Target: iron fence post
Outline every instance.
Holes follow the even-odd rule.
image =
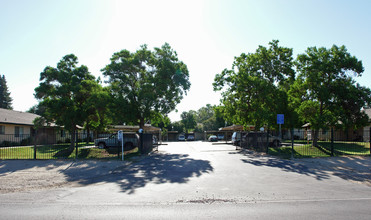
[[[334,156],[334,130],[332,126],[331,131],[331,156]]]
[[[139,149],[141,156],[143,153],[143,132],[140,132],[140,149]]]
[[[76,138],[75,143],[75,147],[76,145],[75,150],[75,160],[79,159],[78,158],[78,131],[76,131],[76,135],[74,136],[76,136],[75,140]]]
[[[371,126],[369,129],[369,142],[370,154],[371,156]]]
[[[291,159],[294,159],[294,130],[292,127],[291,132]]]
[[[36,156],[36,152],[37,146],[36,148],[37,142],[37,131],[36,129],[34,136],[35,134],[34,139],[34,159],[36,160],[37,159]]]
[[[269,127],[267,131],[266,144],[266,152],[268,155],[269,151]]]

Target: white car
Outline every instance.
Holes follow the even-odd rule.
[[[183,135],[179,135],[178,140],[179,141],[185,141],[185,136]]]

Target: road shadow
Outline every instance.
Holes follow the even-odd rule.
[[[329,173],[328,173],[323,170],[316,169],[312,169],[306,165],[288,160],[278,158],[262,154],[258,154],[251,151],[243,151],[242,154],[248,158],[242,159],[243,163],[248,163],[253,165],[256,166],[265,166],[278,168],[286,172],[292,172],[300,174],[314,177],[318,180],[328,179],[330,177]]]
[[[150,156],[141,156],[131,162],[111,161],[95,161],[91,160],[81,161],[60,161],[56,160],[38,161],[31,160],[11,161],[0,161],[0,181],[3,176],[19,172],[19,174],[32,172],[35,173],[33,179],[38,178],[37,175],[38,170],[45,173],[53,172],[57,175],[63,175],[65,180],[70,183],[77,183],[80,185],[88,185],[98,183],[115,183],[120,186],[122,192],[130,194],[135,193],[136,189],[144,187],[148,184],[179,183],[187,183],[193,177],[198,177],[207,173],[213,172],[213,168],[210,164],[210,161],[190,158],[188,154],[173,154],[155,153]],[[50,181],[53,182],[52,178]]]
[[[315,170],[323,170],[331,173],[331,174],[346,180],[365,184],[371,187],[371,158],[368,156],[343,156],[339,157],[315,158],[295,159],[295,161],[305,165]]]
[[[370,157],[364,157],[360,156],[352,157],[337,157],[315,158],[296,159],[290,160],[280,158],[248,150],[239,150],[230,154],[241,154],[245,157],[240,161],[257,166],[264,166],[278,168],[286,172],[292,172],[313,177],[319,180],[329,179],[333,175],[334,175],[346,180],[362,183],[371,186],[371,162]]]

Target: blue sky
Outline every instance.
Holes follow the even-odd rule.
[[[267,0],[251,1],[247,0],[173,1],[124,1],[64,0],[58,1],[42,0],[0,0],[0,74],[6,77],[15,110],[25,111],[38,102],[33,98],[34,88],[38,86],[40,74],[46,66],[55,66],[64,55],[74,53],[79,59],[79,63],[88,66],[91,73],[97,77],[101,75],[100,69],[107,65],[112,54],[123,49],[134,51],[144,44],[148,44],[149,48],[159,47],[167,41],[177,52],[180,60],[186,63],[190,72],[191,88],[187,95],[177,107],[178,113],[173,112],[169,115],[172,120],[180,120],[179,116],[182,111],[196,110],[208,104],[219,104],[220,94],[213,92],[212,85],[215,74],[219,73],[225,68],[230,68],[234,57],[244,53],[254,52],[259,45],[267,46],[271,40],[278,39],[281,45],[294,49],[294,57],[312,46],[330,48],[333,44],[346,46],[349,52],[362,61],[365,69],[362,77],[355,80],[364,86],[371,87],[371,12],[371,1],[354,0],[350,1],[334,0],[321,1],[315,0]]]

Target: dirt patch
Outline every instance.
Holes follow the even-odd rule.
[[[66,178],[63,174],[58,173],[54,172],[35,172],[24,171],[20,172],[16,172],[3,174],[0,178],[1,182],[0,183],[0,193],[2,194],[4,193],[19,192],[44,189],[55,188],[61,187],[66,185],[71,184]]]
[[[78,186],[89,183],[89,180],[112,174],[113,171],[117,169],[117,167],[127,166],[129,162],[115,161],[71,161],[47,160],[45,161],[13,160],[7,161],[0,161],[0,193],[2,194],[6,193],[48,189],[69,186]]]

